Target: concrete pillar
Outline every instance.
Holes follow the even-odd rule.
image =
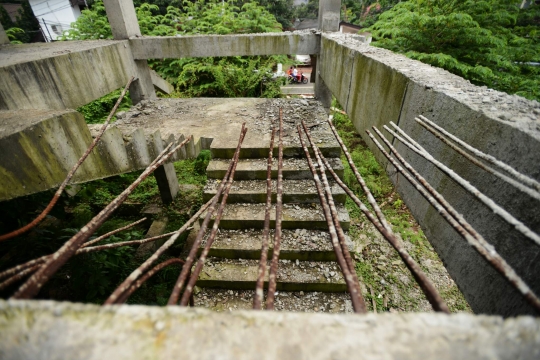
[[[159,190],[162,201],[165,204],[170,204],[175,198],[179,191],[179,185],[174,166],[171,162],[157,168],[154,173]]]
[[[103,0],[113,35],[114,39],[119,40],[128,39],[132,37],[140,37],[141,34],[132,0]],[[146,60],[135,60],[137,68],[136,80],[132,84],[130,88],[130,96],[134,104],[146,99],[153,99],[157,97],[151,80],[150,71]]]
[[[339,31],[341,0],[320,0],[319,3],[318,29],[322,31],[328,31],[335,32]],[[320,65],[323,60],[319,55],[314,63],[312,60],[312,78],[315,84],[315,90],[314,88],[316,98],[322,103],[326,111],[328,112],[331,105],[332,98],[332,94],[320,76],[319,72],[317,69],[317,64]],[[315,74],[315,78],[313,79],[313,74]]]
[[[1,23],[0,24],[0,45],[7,44],[11,43]]]

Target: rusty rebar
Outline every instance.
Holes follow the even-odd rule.
[[[115,234],[133,227],[145,221],[147,219],[146,217],[137,221],[107,233],[98,237],[98,238],[86,242],[80,247],[83,248],[90,246],[103,240]]]
[[[469,182],[461,177],[451,169],[437,160],[430,154],[419,144],[414,140],[408,136],[405,132],[392,122],[389,123],[405,137],[402,137],[385,125],[384,129],[413,151],[430,162],[451,178],[455,182],[485,205],[496,214],[512,226],[523,235],[538,245],[540,245],[540,236],[531,230],[523,223],[517,219],[504,209],[498,205],[490,198],[481,192]]]
[[[319,149],[318,151],[325,166],[338,184],[355,203],[366,217],[376,228],[391,245],[396,251],[403,261],[419,285],[435,311],[449,313],[449,310],[444,300],[440,295],[434,285],[406,250],[402,242],[393,232],[391,228],[384,227],[377,217],[372,214],[367,207],[338,176],[322,153]]]
[[[121,304],[125,303],[132,294],[138,289],[148,280],[157,273],[164,268],[170,265],[177,264],[182,264],[186,263],[181,259],[177,258],[173,258],[164,261],[151,269],[143,275],[126,290],[122,295],[114,304]]]
[[[353,278],[350,269],[345,260],[341,246],[340,246],[332,216],[325,196],[321,181],[313,163],[308,149],[303,140],[301,132],[302,132],[300,125],[297,125],[297,130],[300,142],[306,157],[308,165],[312,173],[314,181],[329,231],[332,246],[336,256],[337,262],[341,269],[349,292],[351,296],[352,305],[355,312],[366,312],[366,306],[362,299],[357,296],[353,296],[356,286],[353,282]]]
[[[113,292],[105,302],[104,305],[110,305],[116,303],[117,299],[143,274],[157,261],[160,256],[164,254],[167,249],[173,245],[180,235],[190,227],[212,203],[215,198],[214,197],[201,207],[180,229],[167,235],[173,235],[163,244],[142,264],[129,275]],[[219,196],[219,192],[218,194],[215,196]]]
[[[424,122],[418,118],[415,118],[415,120],[438,139],[475,165],[487,172],[495,176],[518,189],[538,201],[540,201],[540,192],[539,192],[517,180],[506,175],[485,164],[474,157],[449,140],[442,134],[433,127]]]
[[[279,111],[279,128],[278,151],[278,161],[276,205],[275,226],[273,250],[269,274],[268,287],[266,303],[266,310],[274,310],[275,293],[277,285],[277,273],[279,264],[279,260],[282,232],[282,219],[283,197],[283,110],[280,106]]]
[[[211,218],[215,210],[215,207],[220,198],[222,193],[231,173],[233,167],[238,160],[240,152],[241,146],[245,133],[244,132],[245,124],[243,122],[238,144],[233,157],[227,171],[219,185],[214,198],[210,201],[205,218],[201,224],[200,229],[187,257],[168,301],[168,305],[176,305],[181,292],[193,264]]]
[[[443,196],[434,189],[397,151],[378,129],[373,127],[374,130],[387,146],[394,155],[405,167],[412,175],[406,172],[391,156],[375,138],[369,131],[366,131],[375,144],[396,169],[400,172],[456,231],[482,256],[517,289],[536,310],[540,312],[540,300],[509,264],[497,253],[494,247],[490,244],[446,201]]]
[[[253,305],[253,309],[261,311],[264,294],[263,290],[264,286],[264,280],[267,264],[267,259],[269,243],[270,227],[270,217],[272,198],[272,173],[273,152],[275,132],[275,128],[272,126],[271,140],[269,146],[269,153],[267,163],[267,189],[265,211],[265,217],[260,259],[254,299]]]
[[[238,156],[233,162],[233,166],[230,174],[222,194],[222,197],[220,205],[216,213],[211,232],[206,241],[205,247],[200,255],[194,270],[193,270],[180,301],[180,306],[186,306],[189,300],[192,296],[192,292],[205,263],[212,245],[218,232],[219,224],[225,208],[230,190],[234,181],[234,177],[238,161]],[[248,129],[243,127],[241,137],[239,142],[241,146]]]
[[[383,226],[390,231],[392,230],[387,221],[365,181],[357,169],[351,156],[347,148],[339,135],[332,122],[332,117],[329,117],[328,123],[334,135],[345,155],[350,168],[353,172],[358,182],[366,195],[368,201],[375,213],[377,217]]]
[[[70,259],[79,248],[103,223],[142,181],[176,152],[180,148],[190,141],[193,136],[189,136],[188,138],[172,150],[169,150],[172,144],[168,145],[159,156],[160,161],[153,161],[133,183],[108,205],[76,234],[69,240],[35,273],[25,282],[13,296],[14,299],[29,299],[36,295],[40,289],[57,270]]]
[[[83,162],[84,162],[101,138],[121,102],[134,78],[132,76],[128,81],[120,96],[117,101],[100,130],[98,134],[82,156],[72,168],[62,183],[45,209],[32,221],[26,225],[14,231],[0,236],[0,242],[22,234],[30,230],[42,221],[50,212],[60,197],[67,185]]]
[[[494,165],[507,172],[520,181],[524,184],[540,192],[540,183],[537,181],[519,172],[507,164],[488,154],[486,154],[453,135],[441,127],[425,117],[426,116],[419,115],[419,118],[424,121],[435,129],[478,157],[489,162]],[[421,122],[419,123],[423,126]]]
[[[39,264],[28,268],[9,278],[1,283],[0,284],[0,290],[2,290],[6,288],[10,285],[20,280],[34,272],[38,270],[39,268]]]

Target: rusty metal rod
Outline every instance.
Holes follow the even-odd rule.
[[[524,184],[540,192],[540,183],[537,181],[519,172],[507,164],[488,154],[486,154],[453,135],[441,127],[425,117],[426,116],[419,115],[419,118],[426,123],[430,125],[438,131],[463,147],[478,157],[489,162],[494,165],[507,172],[520,181]],[[415,118],[423,127],[422,123]]]
[[[9,278],[1,283],[0,284],[0,290],[2,290],[6,288],[10,285],[22,279],[28,275],[38,270],[39,268],[39,264],[28,268]]]
[[[173,245],[180,235],[184,233],[201,215],[211,204],[215,197],[214,197],[205,204],[178,230],[174,232],[165,235],[173,235],[162,245],[142,264],[129,275],[113,292],[105,302],[104,305],[108,305],[116,303],[117,299],[143,274],[157,261],[160,256],[164,254],[167,249]]]
[[[215,210],[215,207],[220,198],[226,184],[235,162],[238,160],[240,152],[241,144],[240,140],[244,138],[244,133],[245,123],[244,123],[241,130],[238,144],[233,157],[226,173],[218,187],[216,194],[208,207],[207,213],[200,227],[199,231],[192,247],[187,257],[168,301],[168,305],[176,305],[181,291],[191,269],[193,263],[197,255],[198,249],[201,244],[211,218]]]
[[[321,205],[329,231],[332,245],[336,256],[337,262],[341,269],[349,292],[351,296],[352,305],[355,312],[361,312],[363,308],[365,313],[366,306],[364,302],[362,305],[362,299],[357,296],[353,296],[353,291],[356,287],[353,281],[350,269],[347,264],[344,258],[342,249],[339,243],[336,230],[320,179],[312,160],[308,149],[303,140],[302,135],[302,131],[300,125],[297,125],[297,130],[300,142],[306,157],[310,169],[312,173]]]
[[[404,137],[402,137],[385,125],[384,128],[397,139],[419,155],[423,157],[449,176],[449,177],[479,200],[491,210],[511,225],[513,225],[518,231],[538,245],[540,245],[540,236],[531,230],[524,224],[498,205],[490,198],[481,192],[469,182],[460,176],[451,169],[437,160],[420,145],[407,135],[405,132],[392,122],[390,122]],[[409,140],[403,138],[405,137]]]
[[[207,258],[212,245],[218,232],[220,220],[224,211],[230,190],[234,181],[234,177],[238,161],[238,156],[233,163],[230,175],[223,191],[220,205],[216,213],[210,236],[207,238],[205,246],[190,277],[187,285],[180,301],[180,306],[186,306],[189,300],[192,296],[192,293],[201,271]],[[248,129],[243,127],[241,137],[239,142],[241,146]]]
[[[265,273],[266,271],[269,242],[270,229],[270,217],[272,198],[272,173],[273,152],[275,133],[275,129],[273,126],[272,129],[271,138],[269,146],[269,153],[267,163],[267,188],[264,225],[263,236],[261,250],[256,287],[253,305],[253,309],[261,311],[264,294],[263,290]]]
[[[348,187],[338,176],[322,153],[318,150],[324,164],[340,187],[343,189],[364,214],[369,221],[370,221],[397,252],[421,288],[435,311],[449,313],[449,310],[444,300],[440,295],[434,285],[406,250],[402,241],[395,235],[391,229],[384,227],[377,217],[372,214],[367,207]]]
[[[273,251],[270,268],[266,304],[266,310],[274,310],[275,293],[277,285],[277,275],[281,243],[282,231],[282,219],[283,197],[283,116],[283,110],[280,106],[279,111],[279,128],[278,151],[278,163],[277,184],[275,226]]]
[[[497,177],[533,198],[538,201],[540,201],[540,192],[536,191],[511,177],[505,175],[491,167],[478,160],[474,157],[462,149],[454,143],[450,141],[440,133],[434,128],[421,120],[419,118],[415,118],[416,121],[437,138],[445,144],[464,157],[472,163],[485,171]]]
[[[67,185],[83,162],[84,162],[101,138],[106,129],[109,124],[112,117],[117,110],[130,85],[134,78],[132,76],[128,81],[120,96],[117,101],[100,130],[98,134],[82,156],[72,168],[62,183],[45,209],[30,223],[14,231],[0,236],[0,242],[20,235],[30,230],[42,221],[50,212],[57,202]]]
[[[126,230],[139,224],[145,221],[147,219],[146,217],[127,225],[100,236],[98,238],[85,242],[80,248],[84,248],[99,242],[119,232]]]
[[[356,167],[352,158],[347,148],[338,133],[332,122],[332,117],[329,117],[328,122],[332,131],[334,135],[345,155],[347,159],[347,161],[357,180],[366,195],[368,201],[382,225],[391,233],[392,229],[387,222],[381,210],[376,201],[369,188],[366,184],[363,178],[360,174]]]
[[[311,136],[310,132],[303,120],[301,122],[307,138],[312,147],[316,162],[319,168],[320,178],[322,180],[323,188],[326,194],[326,199],[331,213],[338,238],[343,254],[346,263],[349,268],[352,278],[352,282],[355,286],[351,295],[353,297],[358,297],[360,300],[360,304],[364,304],[364,308],[360,308],[360,312],[367,312],[367,307],[365,307],[365,303],[357,275],[355,266],[350,255],[350,250],[347,244],[343,230],[341,226],[337,209],[334,202],[332,192],[325,173],[324,168],[325,168],[322,161],[317,147]]]
[[[34,274],[25,282],[13,296],[14,299],[29,299],[36,295],[40,289],[56,271],[72,257],[79,248],[103,223],[142,181],[169,158],[173,155],[173,153],[190,141],[193,136],[189,136],[188,138],[175,148],[169,151],[171,144],[164,150],[167,154],[161,157],[159,161],[154,161],[135,181],[114,200],[108,205],[76,234],[69,240]]]
[[[182,264],[186,263],[181,259],[177,258],[173,258],[162,262],[151,269],[143,275],[126,290],[122,295],[114,304],[121,304],[125,303],[132,294],[138,289],[149,279],[161,270],[166,267],[170,265],[177,264]]]
[[[378,129],[372,128],[383,141],[394,155],[405,167],[413,176],[406,172],[390,155],[368,130],[366,131],[375,144],[393,165],[420,193],[455,230],[482,256],[498,271],[509,281],[511,285],[519,291],[533,307],[540,311],[540,300],[509,264],[497,253],[494,247],[490,244],[446,201],[443,196],[434,189],[397,151]]]

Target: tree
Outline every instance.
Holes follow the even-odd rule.
[[[538,11],[538,5],[534,5],[527,9],[519,9],[520,0],[411,0],[398,4],[381,15],[376,23],[368,30],[373,32],[374,41],[373,45],[389,49],[393,51],[406,54],[408,57],[446,69],[479,85],[486,85],[496,89],[534,99],[540,100],[540,69],[529,64],[540,59],[540,44],[538,36],[538,27],[531,24],[531,17],[527,15]],[[520,18],[522,23],[517,23]]]

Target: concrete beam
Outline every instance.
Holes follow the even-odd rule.
[[[156,88],[166,94],[170,94],[174,91],[174,87],[168,82],[157,74],[154,70],[150,70],[151,81]]]
[[[124,86],[130,76],[136,76],[137,72],[135,64],[130,53],[129,43],[125,41],[109,41],[77,41],[12,45],[3,47],[0,59],[0,110],[33,109],[75,109]]]
[[[339,31],[339,27],[341,6],[341,0],[319,0],[319,8],[318,27],[321,31],[328,32],[335,32]]]
[[[0,45],[9,44],[10,42],[10,41],[1,23],[0,24]]]
[[[140,30],[135,10],[134,5],[132,0],[104,0],[104,4],[108,20],[110,24],[114,39],[119,40],[128,39],[135,36],[141,36]]]
[[[391,121],[396,123],[438,159],[449,166],[534,231],[540,234],[540,206],[537,201],[473,165],[431,135],[414,121],[415,116],[423,115],[475,147],[502,160],[528,176],[540,181],[540,103],[475,85],[444,70],[415,61],[389,51],[364,45],[353,37],[342,34],[322,34],[321,55],[324,61],[319,66],[321,77],[349,115],[356,128],[381,163],[387,165],[386,160],[364,132],[372,126],[381,127]],[[387,170],[401,195],[475,312],[509,316],[535,312],[518,292],[468,245],[425,200],[388,166]],[[401,153],[496,249],[528,284],[536,294],[540,294],[540,261],[540,249],[433,166],[394,141]]]
[[[254,311],[238,311],[219,313],[199,308],[122,305],[106,307],[48,301],[0,301],[0,355],[6,359],[49,359],[52,353],[55,359],[112,359],[116,358],[145,359],[212,359],[216,358],[239,359],[267,358],[308,359],[351,359],[359,357],[369,359],[536,359],[540,357],[540,320],[532,317],[522,317],[504,320],[494,316],[453,315],[410,313],[390,314],[340,315]]]
[[[236,56],[259,55],[300,54],[315,54],[319,52],[319,36],[310,32],[287,32],[283,33],[248,34],[242,35],[213,35],[169,37],[149,37],[130,39],[134,59],[151,59],[174,58]]]

